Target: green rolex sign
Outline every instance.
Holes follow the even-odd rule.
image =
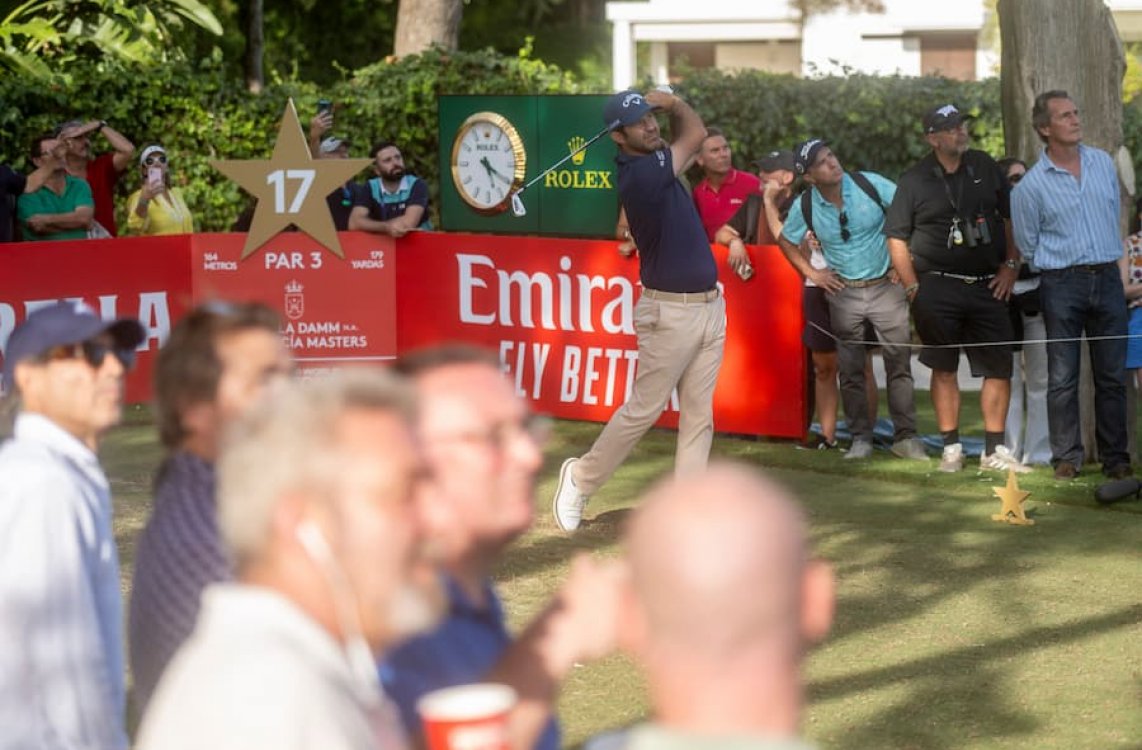
[[[439,115],[441,222],[445,230],[592,237],[613,237],[618,213],[614,143],[606,136],[564,162],[519,195],[527,211],[521,218],[512,214],[510,195],[549,167],[570,155],[597,134],[603,125],[601,114],[607,96],[442,96],[438,98]]]

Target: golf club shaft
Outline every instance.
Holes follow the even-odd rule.
[[[617,121],[608,125],[602,130],[581,146],[568,154],[523,185],[516,193],[518,195],[546,176],[546,175],[586,149],[617,126],[620,123]]]

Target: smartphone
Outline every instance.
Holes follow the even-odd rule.
[[[162,170],[158,167],[150,167],[147,171],[147,178],[148,184],[156,186],[161,185],[163,180]]]
[[[323,98],[318,100],[317,104],[318,110],[318,114],[326,113],[332,111],[333,107],[333,103],[328,99]]]

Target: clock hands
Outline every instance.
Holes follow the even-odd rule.
[[[490,177],[498,177],[510,186],[512,180],[504,176],[493,167],[486,156],[481,158],[480,162],[488,172]],[[493,183],[494,185],[494,178]]]

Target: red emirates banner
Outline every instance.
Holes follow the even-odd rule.
[[[519,395],[532,401],[536,410],[560,417],[604,421],[623,403],[633,383],[638,354],[632,314],[639,292],[637,259],[620,257],[615,242],[417,232],[398,242],[397,297],[398,344],[401,351],[451,340],[483,344],[498,351]],[[728,323],[725,353],[714,401],[716,431],[795,438],[804,435],[806,420],[806,365],[802,343],[801,280],[774,245],[749,248],[756,275],[745,283],[728,269],[724,248],[714,246],[726,298]],[[677,425],[677,399],[673,397],[658,424],[673,427]]]
[[[212,299],[261,300],[280,312],[284,320],[282,334],[304,373],[316,374],[344,364],[384,362],[411,348],[447,341],[464,341],[488,346],[498,351],[518,393],[533,402],[536,410],[567,418],[605,421],[625,399],[633,383],[638,358],[632,312],[639,293],[637,260],[619,257],[614,242],[416,232],[398,241],[365,233],[340,233],[345,258],[336,257],[302,233],[283,233],[242,261],[243,235],[202,235],[6,245],[0,255],[0,348],[32,309],[62,299],[83,299],[105,317],[136,316],[146,327],[147,337],[139,349],[138,367],[128,377],[127,398],[134,403],[150,400],[152,359],[176,320],[196,303]],[[728,322],[725,355],[715,396],[715,427],[721,432],[800,438],[804,431],[807,387],[802,335],[801,281],[775,247],[749,247],[757,274],[747,283],[729,272],[723,247],[714,247],[727,301]],[[670,401],[659,424],[677,425],[677,402]]]
[[[145,327],[146,338],[139,347],[136,367],[127,377],[127,402],[147,402],[151,397],[151,372],[155,353],[167,339],[173,322],[192,306],[191,274],[188,259],[191,237],[183,235],[170,237],[145,237],[55,242],[8,243],[0,246],[0,349],[5,348],[12,330],[34,310],[61,300],[82,300],[106,318],[137,317]]]
[[[285,232],[276,236],[245,259],[240,259],[246,235],[230,234],[200,234],[193,237],[191,259],[195,299],[199,302],[216,299],[261,301],[279,312],[283,320],[282,336],[303,375],[316,375],[345,364],[382,363],[396,358],[396,283],[394,242],[390,237],[350,231],[339,235],[344,258],[335,255],[301,232]]]

